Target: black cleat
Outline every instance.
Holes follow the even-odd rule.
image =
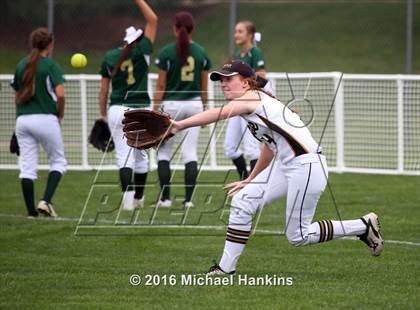
[[[234,275],[235,273],[235,271],[227,272],[223,271],[217,263],[216,263],[204,274],[208,276],[226,275]]]

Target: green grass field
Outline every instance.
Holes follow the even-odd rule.
[[[386,243],[383,255],[377,258],[371,257],[363,242],[352,240],[340,240],[325,244],[299,248],[291,247],[284,236],[257,232],[250,240],[238,266],[238,274],[252,276],[274,275],[293,278],[293,286],[183,286],[179,284],[172,286],[130,286],[129,281],[130,274],[176,275],[178,282],[182,274],[195,274],[205,271],[221,254],[224,242],[223,230],[188,228],[140,228],[133,225],[113,225],[111,221],[117,212],[103,213],[93,227],[81,229],[75,234],[77,223],[95,177],[95,172],[70,172],[64,177],[53,201],[62,220],[26,219],[17,171],[0,171],[0,309],[96,308],[109,309],[302,309],[327,308],[368,309],[377,308],[410,309],[419,308],[418,295],[420,284],[419,256],[420,252],[420,198],[418,192],[420,181],[418,177],[345,174],[331,174],[330,183],[342,218],[356,218],[372,210],[380,215],[385,239],[411,242],[416,244]],[[210,212],[223,204],[224,195],[220,187],[227,175],[220,172],[204,172],[200,177],[195,206],[186,223],[197,224],[198,214],[207,212],[200,225],[221,226],[224,222]],[[116,184],[117,172],[103,172],[96,180],[98,188],[93,191],[83,219],[90,224],[95,211],[111,211],[118,201],[117,189],[102,186]],[[284,200],[266,208],[260,217],[259,231],[278,231],[284,228]],[[337,217],[330,194],[326,190],[319,204],[316,219]],[[157,224],[178,224],[182,215],[165,210],[155,218]],[[157,194],[156,174],[151,172],[146,193],[147,204],[152,203]],[[145,224],[149,219],[154,209],[147,207],[140,211],[138,223]],[[46,179],[46,172],[41,172],[36,187],[36,198],[41,196]],[[173,190],[174,196],[182,195],[182,186]],[[182,173],[176,173],[175,183],[182,181]],[[109,194],[106,205],[102,199],[103,194]],[[181,211],[180,202],[172,208]],[[120,218],[128,221],[130,217],[126,214]],[[233,173],[226,180],[235,179]]]

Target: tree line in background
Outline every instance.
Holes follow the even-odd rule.
[[[129,12],[135,16],[138,12],[135,10],[128,10],[126,9],[133,6],[133,0],[96,0],[92,1],[80,0],[53,0],[55,8],[54,12],[55,18],[63,21],[76,20],[90,15],[99,14],[126,14]],[[0,3],[0,9],[3,21],[10,23],[22,22],[35,23],[41,23],[46,21],[47,15],[48,0],[39,1],[17,0],[2,0]],[[204,0],[151,0],[147,1],[156,9],[162,8],[167,9],[175,9],[182,6],[197,6],[204,2]]]

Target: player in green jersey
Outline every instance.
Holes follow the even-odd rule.
[[[255,45],[260,41],[260,34],[256,32],[256,28],[252,22],[247,20],[245,20],[237,23],[235,27],[234,39],[235,43],[239,48],[235,53],[235,59],[241,60],[246,63],[250,65],[259,76],[265,78],[266,74],[264,56],[262,50]]]
[[[150,106],[150,101],[147,88],[148,72],[153,45],[156,35],[158,17],[144,0],[133,0],[146,20],[144,31],[131,27],[127,28],[123,46],[109,50],[105,56],[100,69],[101,79],[101,86],[99,96],[100,114],[101,118],[108,122],[115,146],[117,163],[123,195],[122,207],[126,210],[132,210],[138,207],[143,207],[144,203],[143,193],[148,171],[148,157],[146,152],[130,148],[123,139],[122,122],[124,111],[130,108],[146,108]],[[112,83],[112,89],[108,111],[107,108],[108,92]],[[132,178],[134,170],[134,191],[132,187]]]
[[[254,139],[246,127],[246,122],[239,117],[233,117],[228,120],[224,144],[225,155],[231,159],[236,167],[241,180],[247,178],[248,174],[247,166],[244,156],[250,160],[250,170],[252,170],[260,154],[260,149],[258,141]],[[237,23],[235,27],[234,38],[235,43],[239,48],[234,55],[234,59],[241,60],[251,66],[259,77],[265,78],[266,73],[265,68],[265,63],[262,51],[256,45],[256,38],[256,29],[252,22],[245,20]],[[244,150],[244,155],[237,142],[243,141]]]
[[[39,212],[47,216],[57,217],[57,215],[51,203],[52,198],[62,176],[65,172],[67,163],[64,154],[64,148],[60,125],[63,120],[65,99],[63,83],[65,82],[61,68],[48,56],[52,53],[54,46],[54,35],[45,28],[39,28],[30,33],[30,42],[31,52],[28,56],[19,61],[11,84],[15,91],[15,97],[17,117],[15,130],[20,150],[20,156],[19,160],[21,184],[26,207],[29,217],[37,217]],[[39,145],[40,143],[47,154],[50,168],[46,188],[42,199],[35,210],[34,193],[34,182],[37,178],[37,172]]]
[[[165,112],[170,114],[173,119],[178,120],[184,119],[198,113],[202,112],[207,102],[208,71],[211,65],[210,61],[204,49],[190,38],[194,27],[193,18],[189,12],[180,12],[175,15],[174,31],[176,38],[176,43],[172,43],[165,46],[160,50],[156,63],[159,70],[155,96],[153,104],[155,110],[161,109]],[[182,156],[185,167],[185,194],[184,207],[193,207],[192,199],[197,175],[197,145],[200,127],[194,127],[181,132],[182,143],[181,148]],[[157,154],[158,162],[158,173],[162,192],[157,207],[169,207],[173,204],[170,199],[170,162],[172,155],[173,138],[163,143],[158,150]]]

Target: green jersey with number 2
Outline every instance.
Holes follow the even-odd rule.
[[[108,78],[112,79],[112,90],[110,98],[110,105],[118,104],[133,107],[145,107],[150,105],[150,100],[147,89],[148,72],[150,61],[150,55],[152,52],[153,47],[152,43],[147,37],[143,37],[139,43],[132,50],[128,58],[123,61],[118,72],[115,76],[111,78],[111,75],[113,68],[118,61],[122,52],[122,48],[113,49],[108,51],[105,56],[101,66],[100,73],[102,77]]]
[[[163,100],[185,100],[200,96],[201,92],[201,73],[210,69],[211,65],[210,61],[204,49],[195,42],[190,41],[189,54],[186,64],[182,64],[176,53],[176,43],[169,44],[161,49],[156,60],[157,67],[167,72],[166,87]]]

